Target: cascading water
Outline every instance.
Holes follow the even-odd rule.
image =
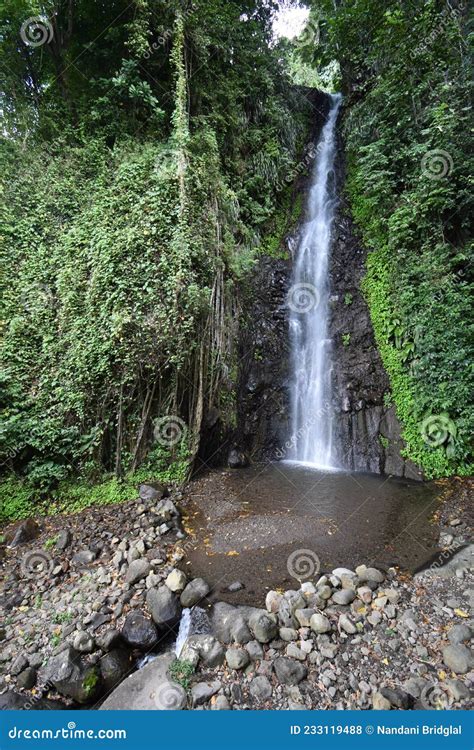
[[[296,249],[292,286],[289,292],[292,381],[290,394],[291,404],[291,456],[293,460],[312,464],[320,468],[336,468],[332,442],[331,379],[331,354],[328,333],[329,288],[328,277],[328,263],[331,241],[331,229],[334,217],[336,201],[334,170],[336,148],[335,141],[335,127],[342,96],[332,94],[330,110],[318,144],[307,208],[307,219],[302,228]]]

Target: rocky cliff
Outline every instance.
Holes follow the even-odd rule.
[[[330,270],[331,298],[330,332],[333,355],[333,397],[335,444],[339,446],[339,465],[345,469],[389,474],[416,479],[422,478],[420,470],[401,456],[403,445],[399,423],[390,400],[390,385],[375,343],[369,312],[361,290],[366,253],[358,238],[344,194],[345,167],[343,142],[339,136],[337,165],[335,177],[338,185],[339,204],[334,223]],[[289,350],[287,293],[291,285],[292,259],[303,214],[299,222],[282,241],[283,258],[262,257],[244,299],[244,322],[240,335],[237,446],[255,460],[285,457],[289,446]],[[316,143],[328,110],[328,98],[318,92],[313,99],[315,114],[311,143]],[[305,205],[311,170],[310,166],[294,183],[292,199]]]

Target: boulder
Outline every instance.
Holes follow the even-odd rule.
[[[135,611],[128,614],[124,622],[121,633],[122,638],[130,647],[139,649],[143,651],[147,651],[154,647],[158,640],[158,631],[154,622],[137,611]]]
[[[246,467],[249,463],[249,460],[247,456],[244,452],[234,448],[229,451],[227,460],[228,466],[233,469]]]
[[[123,649],[114,649],[105,654],[100,661],[100,666],[102,678],[106,692],[110,691],[117,687],[128,675],[132,667],[129,653]]]
[[[192,655],[189,651],[194,651],[202,661],[205,666],[210,668],[214,668],[222,664],[225,657],[225,653],[224,649],[217,639],[213,635],[207,634],[190,636],[186,641],[181,652],[180,657],[182,660],[193,661]]]
[[[181,570],[177,569],[173,569],[168,575],[165,581],[165,583],[171,591],[175,593],[182,592],[186,586],[187,582],[187,578],[185,574]]]
[[[468,624],[460,623],[455,625],[450,629],[448,633],[448,637],[449,641],[453,644],[460,644],[468,642],[472,637],[473,633],[471,628]]]
[[[172,683],[169,679],[167,672],[171,663],[175,658],[174,654],[168,652],[159,656],[142,668],[138,670],[121,682],[118,686],[102,704],[99,710],[158,710],[163,709],[163,703],[172,703],[168,693],[170,683],[180,693],[182,689],[179,685]]]
[[[192,607],[204,599],[210,591],[210,587],[204,579],[200,578],[196,578],[189,582],[181,593],[180,601],[182,606],[188,608]]]
[[[132,585],[138,582],[144,578],[149,574],[151,570],[151,566],[149,562],[143,558],[139,558],[131,562],[128,568],[127,572],[125,576],[125,582]]]
[[[155,623],[161,628],[171,627],[178,622],[181,614],[181,607],[178,599],[170,590],[167,586],[163,585],[157,588],[153,588],[149,589],[146,599],[149,610]]]
[[[270,698],[272,694],[272,687],[270,682],[266,676],[262,675],[258,675],[251,680],[249,688],[250,693],[256,701],[261,702],[266,700]]]
[[[466,645],[459,644],[451,644],[443,649],[443,661],[447,667],[457,674],[464,674],[469,671],[473,663],[472,652]]]
[[[221,689],[221,682],[217,680],[210,682],[200,682],[192,686],[191,691],[192,706],[194,707],[201,705],[205,703]]]
[[[154,502],[160,500],[165,496],[166,492],[166,488],[159,483],[152,483],[148,484],[141,484],[139,487],[139,497],[142,501],[147,502]]]
[[[248,665],[250,660],[248,652],[242,648],[231,648],[233,647],[227,649],[226,654],[226,659],[228,667],[231,669],[237,670],[242,669]]]
[[[31,667],[27,667],[18,675],[17,682],[17,687],[22,689],[29,690],[35,686],[37,678],[37,673],[35,668]]]
[[[258,610],[250,615],[249,622],[249,628],[255,639],[261,643],[267,643],[277,636],[278,632],[278,622],[276,616],[268,613],[266,610]]]
[[[290,658],[284,657],[278,657],[275,661],[273,666],[277,677],[280,683],[287,685],[296,685],[304,679],[307,675],[307,668],[302,664]]]
[[[11,530],[5,535],[5,540],[10,547],[14,548],[38,538],[40,531],[40,527],[31,517],[15,524]]]
[[[320,613],[315,613],[311,618],[310,622],[310,626],[313,631],[318,634],[322,634],[331,631],[331,624],[328,618],[324,615]]]
[[[69,646],[56,656],[52,657],[40,671],[39,675],[41,684],[52,683],[60,694],[70,698],[81,704],[87,703],[95,699],[100,691],[101,685],[99,666],[84,663],[75,649]]]

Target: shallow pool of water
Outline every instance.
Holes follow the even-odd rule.
[[[188,522],[196,534],[192,549],[186,544],[189,573],[206,578],[215,590],[217,597],[237,602],[262,603],[262,594],[274,587],[298,587],[295,564],[300,561],[300,576],[305,572],[305,549],[307,560],[318,561],[323,572],[338,566],[353,567],[361,563],[387,567],[393,564],[411,572],[426,563],[436,550],[437,530],[430,520],[438,504],[435,485],[369,474],[325,472],[303,465],[279,462],[236,470],[216,471],[196,479],[188,489],[186,510]],[[238,579],[246,588],[234,593],[226,592],[227,586]]]

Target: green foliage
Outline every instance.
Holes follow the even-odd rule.
[[[195,669],[192,663],[185,660],[175,659],[170,665],[168,671],[171,678],[182,686],[186,691],[189,687],[190,681]]]
[[[344,298],[344,303],[346,306],[350,306],[352,304],[353,300],[353,295],[350,293],[345,293]]]
[[[434,0],[421,4],[391,0],[355,0],[334,4],[324,1],[316,3],[324,19],[324,54],[321,63],[335,56],[340,62],[346,94],[345,136],[347,144],[349,178],[346,187],[355,218],[369,252],[364,288],[380,353],[389,376],[397,414],[402,423],[407,457],[421,465],[429,477],[472,472],[471,441],[474,417],[469,395],[472,391],[472,327],[469,270],[472,248],[469,242],[471,209],[469,179],[472,163],[468,137],[470,113],[466,7]],[[438,440],[424,428],[427,415],[442,423],[445,429]]]
[[[177,0],[142,0],[131,5],[119,0],[100,5],[85,1],[51,4],[42,11],[54,34],[43,45],[30,46],[18,35],[24,20],[39,13],[32,0],[8,0],[0,24],[0,59],[8,73],[3,90],[5,122],[0,158],[5,180],[0,217],[5,262],[2,282],[1,407],[0,460],[17,478],[4,481],[3,519],[23,517],[34,508],[49,512],[129,499],[140,476],[182,482],[197,451],[204,411],[217,408],[229,425],[235,423],[234,402],[220,384],[234,368],[233,323],[236,284],[252,270],[257,249],[280,205],[278,186],[295,164],[306,126],[304,96],[289,87],[279,49],[270,47],[272,6],[256,0],[243,5],[232,0],[197,0],[187,9]],[[163,447],[154,437],[154,419],[169,415],[182,421],[185,435],[179,443]]]
[[[47,539],[44,545],[45,549],[52,549],[57,543],[58,537],[57,536]]]
[[[347,348],[349,346],[351,339],[351,334],[349,333],[343,333],[342,336],[342,342],[343,346]]]

